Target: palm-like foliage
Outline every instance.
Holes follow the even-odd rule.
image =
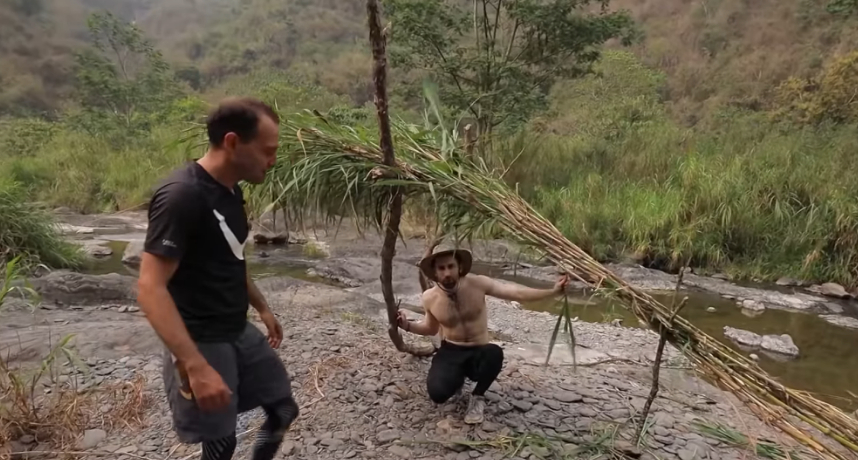
[[[407,199],[427,199],[434,204],[444,231],[460,240],[491,229],[499,229],[538,248],[562,270],[599,289],[614,291],[641,320],[656,330],[666,329],[668,340],[688,357],[702,373],[736,395],[759,416],[794,437],[825,458],[845,459],[842,454],[825,446],[796,425],[797,418],[835,439],[851,451],[858,453],[858,422],[831,405],[780,384],[753,362],[707,335],[668,308],[613,274],[571,242],[501,180],[502,171],[491,168],[482,159],[467,156],[456,147],[455,139],[442,128],[422,128],[400,122],[394,123],[392,129],[397,158],[394,167],[384,167],[377,137],[372,131],[333,124],[317,113],[305,112],[288,117],[282,128],[281,160],[259,192],[264,197],[276,197],[272,205],[287,207],[298,213],[311,210],[330,216],[351,215],[366,223],[381,224],[386,207],[386,187],[399,186]]]

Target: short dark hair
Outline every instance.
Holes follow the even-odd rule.
[[[257,134],[260,117],[264,115],[273,120],[278,125],[280,121],[278,115],[269,105],[259,100],[251,98],[230,98],[222,101],[209,115],[206,122],[209,143],[216,148],[222,146],[225,135],[232,131],[244,142],[252,141]]]

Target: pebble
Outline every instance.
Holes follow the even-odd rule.
[[[388,443],[400,439],[401,435],[399,431],[390,429],[392,430],[386,430],[382,431],[377,434],[376,439],[381,443]]]
[[[85,430],[83,438],[80,444],[80,449],[87,450],[96,447],[100,443],[106,438],[107,434],[104,430],[98,429],[94,429],[90,430]]]
[[[552,397],[556,400],[561,402],[570,403],[574,403],[583,401],[583,397],[581,395],[568,391],[560,391],[553,394]]]
[[[407,458],[412,457],[411,451],[405,447],[397,445],[393,445],[388,448],[388,451],[398,456],[403,458]]]
[[[533,404],[529,402],[520,400],[515,400],[511,403],[516,409],[522,412],[526,412],[530,410],[533,406]]]

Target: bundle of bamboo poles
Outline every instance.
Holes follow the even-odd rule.
[[[393,134],[398,156],[394,166],[385,166],[376,136],[368,129],[340,126],[312,113],[303,113],[288,118],[283,128],[282,159],[259,192],[265,198],[276,192],[280,206],[292,206],[297,213],[309,209],[338,215],[349,214],[371,218],[380,225],[387,198],[386,187],[399,186],[406,197],[428,199],[435,202],[443,227],[472,233],[488,225],[498,225],[517,238],[542,250],[557,267],[594,287],[614,290],[635,315],[656,331],[666,330],[668,340],[695,364],[697,369],[723,388],[732,392],[761,419],[785,432],[824,458],[845,460],[844,454],[827,447],[794,423],[797,418],[837,441],[852,453],[858,453],[858,422],[830,404],[818,400],[806,393],[788,388],[774,380],[755,363],[701,331],[650,296],[625,282],[563,236],[561,232],[511,189],[479,158],[465,157],[445,130],[423,129],[403,123],[394,123]]]

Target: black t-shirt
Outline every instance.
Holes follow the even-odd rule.
[[[249,300],[246,280],[247,272],[243,249],[249,232],[242,191],[237,185],[231,190],[218,182],[198,163],[191,162],[186,166],[175,171],[158,186],[149,204],[149,223],[144,250],[153,254],[180,260],[178,268],[168,285],[168,289],[192,338],[199,342],[227,342],[236,339],[246,327]]]

